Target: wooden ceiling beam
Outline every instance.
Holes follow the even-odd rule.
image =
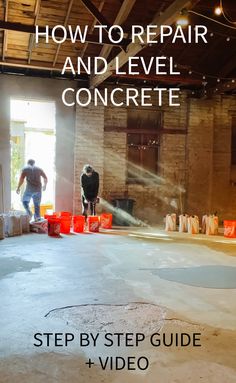
[[[67,27],[68,22],[71,12],[72,7],[74,2],[74,0],[69,0],[69,3],[66,15],[64,22],[64,26]],[[55,67],[59,53],[61,47],[60,43],[57,47],[53,62],[53,67]]]
[[[52,71],[56,71],[61,72],[62,69],[58,67],[59,68],[53,68],[52,66],[48,66],[41,63],[43,62],[34,62],[34,64],[29,64],[24,61],[26,60],[16,59],[12,59],[11,62],[1,61],[0,62],[0,66],[10,67],[21,68],[30,69],[41,70]]]
[[[110,23],[96,7],[92,2],[91,0],[80,0],[91,14],[92,14],[92,16],[96,18],[96,19],[101,25],[106,26],[105,30],[108,32],[112,25]],[[113,34],[116,39],[119,40],[120,36],[114,31],[113,30]]]
[[[150,24],[155,25],[172,25],[175,21],[180,11],[184,8],[189,9],[194,5],[200,0],[193,0],[195,1],[187,0],[175,0],[160,16],[159,11],[154,17],[154,18]],[[141,43],[130,43],[127,47],[126,51],[121,52],[115,57],[119,57],[120,68],[126,63],[131,56],[135,56],[142,51],[144,47]],[[90,81],[90,87],[97,87],[104,81],[113,74],[115,66],[116,58],[113,58],[108,65],[108,69],[105,74],[99,75],[91,76]],[[152,36],[152,40],[154,40],[160,35],[160,30],[157,30],[156,34]]]
[[[127,18],[133,7],[136,0],[124,0],[120,9],[115,19],[113,24],[116,25],[122,25]],[[104,45],[100,53],[100,56],[106,59],[107,59],[112,49],[112,47],[106,45],[106,46]]]
[[[6,29],[3,33],[3,37],[2,54],[2,59],[4,62],[5,58],[5,54],[7,49],[7,33]],[[5,3],[4,8],[5,6],[4,15],[4,21],[7,22],[8,18],[8,11],[9,1],[7,0],[5,0]]]
[[[84,45],[84,46],[80,54],[80,57],[83,58],[89,44],[87,41]],[[92,25],[90,29],[90,33],[92,33],[94,29],[95,24],[96,26],[97,19],[95,18]],[[103,7],[105,3],[105,0],[103,0],[100,4],[98,10],[99,8],[100,13],[101,12]]]
[[[40,10],[41,0],[36,0],[34,12],[34,26],[38,25],[37,24],[38,19]],[[28,64],[30,64],[32,53],[34,42],[34,34],[31,33],[29,38],[29,42],[28,51],[29,49],[28,56]]]
[[[80,0],[87,9],[92,15],[101,25],[106,25],[108,29],[109,27],[110,29],[111,25],[107,20],[102,14],[99,10],[92,2],[93,1],[87,0]]]
[[[0,30],[7,30],[26,33],[35,34],[35,26],[33,25],[28,25],[19,23],[7,22],[0,20]],[[103,36],[103,44],[106,44],[114,46],[128,46],[126,45],[131,42],[127,39],[123,39],[120,43],[112,43],[108,37],[104,35]],[[100,44],[99,39],[99,35],[97,34],[87,34],[86,38],[86,42],[92,43],[95,44]],[[63,37],[63,32],[59,30],[55,33],[56,38],[57,37]],[[39,32],[45,32],[45,27],[41,27],[39,26],[38,28]],[[49,36],[51,36],[52,32],[52,28],[49,28]],[[80,42],[79,38],[77,41]]]

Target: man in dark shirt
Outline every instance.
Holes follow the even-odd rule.
[[[91,215],[95,215],[96,213],[96,203],[98,198],[99,182],[99,174],[93,169],[91,165],[85,165],[83,169],[83,173],[81,175],[81,187],[82,207],[83,209],[82,214],[87,218],[88,208],[90,208],[91,214]]]
[[[45,191],[47,183],[47,177],[42,169],[36,166],[34,160],[30,159],[27,164],[22,170],[18,185],[18,186],[16,191],[18,195],[20,193],[20,189],[24,182],[26,177],[26,188],[23,195],[22,202],[27,213],[31,218],[32,214],[29,208],[29,204],[32,197],[33,200],[35,213],[34,215],[35,221],[40,220],[40,206],[42,194],[42,190]],[[41,177],[44,179],[44,184],[42,188]]]

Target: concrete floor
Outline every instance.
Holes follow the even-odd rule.
[[[58,239],[36,234],[32,234],[6,239],[0,242],[0,289],[1,299],[0,322],[0,383],[77,382],[113,382],[117,383],[136,382],[153,382],[164,383],[174,382],[231,383],[236,382],[236,367],[235,363],[236,343],[236,240],[226,239],[222,236],[212,237],[174,233],[170,235],[158,229],[119,229],[97,234],[87,234],[64,236]],[[97,363],[98,356],[104,351],[81,347],[75,342],[69,347],[42,346],[38,348],[34,346],[34,334],[38,332],[69,332],[74,333],[80,331],[81,322],[76,322],[82,318],[85,332],[91,315],[86,307],[95,313],[94,332],[99,332],[101,321],[99,309],[105,310],[102,315],[116,316],[117,304],[121,309],[117,326],[122,329],[122,312],[131,302],[148,303],[153,304],[163,315],[162,332],[202,332],[202,348],[154,348],[144,342],[141,349],[113,348],[112,355],[138,355],[147,355],[151,365],[147,371],[103,371]],[[66,320],[59,309],[70,305],[75,311],[72,321],[71,311],[66,311]],[[95,360],[95,364],[90,370],[85,363],[91,355]],[[146,323],[149,315],[143,311],[143,315],[139,313],[141,328],[146,314]],[[137,332],[138,318],[133,319],[133,331]],[[124,332],[127,332],[124,321]]]

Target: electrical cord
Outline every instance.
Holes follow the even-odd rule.
[[[236,30],[236,26],[234,27],[230,25],[228,25],[219,21],[214,19],[202,14],[192,10],[188,10],[188,13],[191,13],[204,18],[211,21],[216,23],[225,27],[227,27],[231,29]]]
[[[230,20],[227,14],[225,13],[223,5],[223,0],[220,0],[220,5],[222,13],[222,14],[226,20],[227,21],[232,24],[236,25],[236,21]]]

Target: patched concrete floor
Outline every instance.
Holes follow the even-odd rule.
[[[168,383],[176,382],[231,383],[236,382],[236,240],[201,235],[193,236],[176,233],[169,234],[157,229],[133,229],[129,228],[94,234],[72,235],[57,239],[35,234],[5,239],[0,242],[0,383],[7,383],[57,383],[98,383],[103,382],[126,383],[133,382]],[[171,334],[178,337],[182,332],[192,336],[200,333],[201,347],[185,346],[153,346],[149,338],[156,332],[170,340]],[[101,363],[107,357],[121,357],[126,361],[129,356],[137,358],[146,357],[149,363],[147,370],[142,371],[135,365],[136,369],[131,371],[110,369],[102,370]],[[123,336],[119,346],[115,343],[110,347],[104,345],[105,334],[117,332],[144,333],[145,339],[136,346],[125,346]],[[92,339],[87,347],[80,343],[82,333],[98,334],[98,344],[93,348]],[[40,342],[33,337],[35,333],[53,333],[48,346],[44,335],[42,347],[37,347]],[[73,334],[74,340],[65,345],[64,340],[65,334]],[[55,333],[62,333],[62,339],[55,345]],[[90,358],[95,363],[90,369],[87,363]]]

